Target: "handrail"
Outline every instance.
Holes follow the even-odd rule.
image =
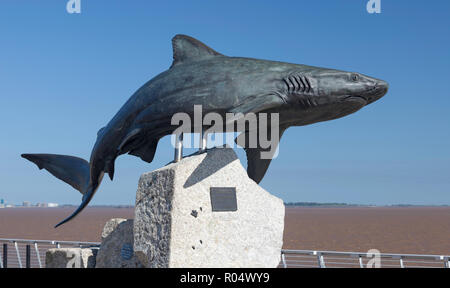
[[[302,250],[282,249],[280,266],[284,268],[293,267],[320,267],[324,268],[330,265],[355,265],[364,268],[363,257],[371,258],[374,253],[364,252],[328,251],[314,250]],[[7,243],[12,243],[16,256],[12,263],[22,267],[22,263],[19,250],[19,244],[27,244],[26,258],[28,267],[30,261],[31,244],[34,246],[35,253],[37,260],[38,267],[42,267],[41,257],[38,244],[46,244],[53,245],[58,248],[62,245],[65,246],[75,246],[79,247],[86,246],[100,246],[100,242],[65,241],[53,240],[40,240],[20,239],[0,238],[0,243],[4,243],[4,250],[0,252],[3,257],[4,263],[0,263],[0,268],[6,268],[7,255],[3,255],[7,248]],[[405,254],[387,253],[380,253],[376,255],[384,261],[393,262],[398,262],[396,266],[384,263],[383,267],[417,267],[413,264],[434,264],[443,263],[445,268],[450,268],[450,255]],[[355,263],[348,263],[349,259],[356,259]],[[420,260],[432,260],[437,262],[418,261]]]
[[[362,256],[366,257],[369,253],[365,252],[358,252],[336,251],[330,251],[308,250],[300,250],[282,249],[282,253],[287,254],[304,254],[314,256],[320,255],[327,256],[327,255],[332,256],[332,255],[337,256],[347,256],[362,257]],[[443,260],[450,259],[450,255],[415,254],[405,254],[385,253],[381,253],[378,255],[382,258],[386,258],[403,259],[407,258],[422,259],[429,259],[431,258],[437,260]]]
[[[281,252],[283,254],[304,254],[314,256],[320,255],[327,256],[335,255],[338,256],[353,256],[357,257],[362,256],[366,257],[369,254],[366,252],[360,252],[338,251],[316,250],[302,250],[286,249],[282,249]],[[100,242],[69,241],[55,240],[40,240],[20,239],[0,238],[0,242],[8,242],[12,243],[16,242],[21,243],[28,243],[35,244],[33,243],[50,244],[55,245],[59,243],[63,245],[100,245]],[[450,255],[444,255],[422,254],[409,254],[387,253],[380,253],[380,257],[385,258],[403,259],[408,258],[421,259],[419,258],[428,259],[432,258],[436,260],[441,260],[450,259]]]
[[[0,238],[0,242],[6,242],[15,243],[13,242],[22,243],[30,243],[35,244],[33,243],[50,244],[55,245],[59,244],[66,245],[98,245],[102,244],[99,242],[92,242],[74,241],[70,241],[50,240],[38,240],[22,239],[18,239]]]

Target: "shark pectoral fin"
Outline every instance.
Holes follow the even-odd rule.
[[[59,179],[65,182],[83,194],[86,192],[89,181],[90,173],[90,168],[89,164],[86,160],[73,156],[50,154],[21,154],[22,157],[36,164],[39,169],[44,169],[46,170]]]
[[[151,163],[154,157],[157,147],[158,140],[150,140],[142,145],[138,148],[134,150],[132,150],[127,154],[133,155],[139,157],[144,161]]]
[[[263,178],[270,164],[272,159],[261,159],[261,153],[262,149],[260,148],[245,148],[246,153],[247,157],[247,173],[249,177],[257,183],[259,183]]]
[[[249,131],[244,132],[239,135],[235,140],[238,145],[244,147],[247,157],[247,173],[249,177],[257,183],[259,183],[263,178],[276,152],[280,139],[282,135],[286,129],[286,127],[280,127],[279,136],[278,141],[274,142],[272,147],[264,148],[261,147],[259,141],[255,141],[257,142],[256,148],[251,145],[250,135]]]

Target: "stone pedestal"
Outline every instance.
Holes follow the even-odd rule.
[[[94,268],[96,264],[96,255],[98,249],[94,248],[53,248],[46,251],[46,268]]]
[[[155,171],[143,174],[140,179],[136,197],[134,228],[134,252],[144,266],[149,267],[277,267],[280,261],[284,223],[285,208],[282,200],[270,194],[250,179],[233,150],[228,148],[216,148],[204,153],[190,156]]]
[[[96,268],[142,268],[143,266],[134,254],[133,247],[133,219],[128,219],[115,218],[108,221],[105,225],[101,235],[102,241],[99,252],[97,253],[96,262]]]

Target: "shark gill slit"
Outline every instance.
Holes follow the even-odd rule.
[[[297,77],[295,75],[291,78],[293,78],[292,81],[296,83],[296,91],[301,91],[302,87],[301,83],[299,82]]]
[[[307,90],[308,94],[312,89],[312,87],[308,78],[305,76],[304,78],[306,83],[308,87],[307,89],[308,91]]]
[[[298,98],[298,103],[305,108],[309,108],[317,106],[317,102],[314,99],[310,93],[313,93],[313,88],[307,76],[295,74],[287,77],[283,78],[283,80],[286,86],[286,90],[287,90],[289,94],[294,94],[301,97]]]
[[[290,77],[288,77],[284,79],[287,85],[288,91],[289,93],[293,93],[295,91],[294,86],[291,81]]]
[[[299,92],[305,91],[304,90],[304,85],[301,80],[300,76],[296,75],[294,77],[297,82],[299,85]]]

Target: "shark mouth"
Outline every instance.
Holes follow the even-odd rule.
[[[378,85],[378,84],[373,87],[369,89],[364,93],[360,96],[362,97],[366,100],[367,104],[369,104],[376,101],[386,94],[387,92],[387,87],[382,85]]]
[[[377,85],[375,85],[369,89],[359,95],[348,95],[342,98],[343,101],[349,101],[347,100],[360,102],[365,105],[372,103],[379,99],[387,92],[387,88]]]
[[[348,101],[348,100],[352,101],[359,102],[364,105],[368,104],[368,100],[367,97],[360,95],[350,95],[343,98],[342,101]]]

